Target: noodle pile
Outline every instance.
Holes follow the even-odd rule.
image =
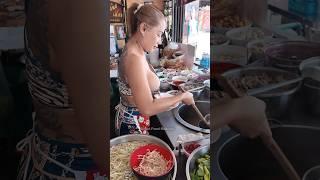
[[[138,141],[130,141],[132,142],[128,142],[116,145],[111,147],[110,152],[110,180],[136,180],[136,178],[131,170],[130,163],[130,156],[133,151],[137,148],[141,146],[147,145],[147,143],[146,142]]]
[[[144,155],[139,155],[139,157],[141,160],[141,161],[138,167],[135,168],[135,170],[139,172],[143,175],[148,176],[159,176],[164,174],[168,172],[168,165],[170,162],[171,161],[167,161],[158,151],[154,150],[153,151],[149,151]]]

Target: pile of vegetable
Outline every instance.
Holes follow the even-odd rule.
[[[190,174],[191,179],[194,180],[210,180],[210,155],[206,154],[196,160],[196,167]]]

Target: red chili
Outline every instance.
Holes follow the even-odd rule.
[[[185,146],[185,150],[190,154],[191,153],[197,148],[201,145],[200,144],[194,143],[190,144]]]

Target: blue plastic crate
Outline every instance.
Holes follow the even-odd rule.
[[[309,16],[313,16],[317,15],[318,5],[318,1],[316,0],[289,0],[289,10],[292,11],[299,13],[303,15]]]

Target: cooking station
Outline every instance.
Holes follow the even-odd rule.
[[[181,104],[175,108],[170,111],[161,113],[156,116],[161,124],[161,130],[164,130],[170,142],[167,142],[175,149],[178,166],[177,173],[177,180],[183,179],[187,179],[186,174],[186,168],[187,156],[183,153],[182,149],[178,150],[179,144],[177,141],[179,135],[187,135],[191,134],[202,133],[204,137],[205,135],[209,136],[210,130],[211,129],[204,124],[200,123],[201,122],[194,109],[190,106]],[[192,93],[195,99],[196,105],[200,111],[204,116],[210,113],[210,90],[208,87],[204,87]],[[199,71],[198,71],[199,74],[204,73]],[[207,139],[208,143],[209,145],[209,139]]]
[[[259,179],[263,178],[272,180],[286,179],[286,175],[281,172],[281,168],[276,161],[259,140],[248,140],[237,135],[237,133],[226,127],[218,141],[210,146],[213,150],[214,156],[212,159],[213,169],[212,173],[216,179],[223,180],[240,178],[249,179],[254,176],[246,176],[246,174],[260,173],[254,178]],[[319,154],[320,150],[320,143],[315,143],[313,139],[317,140],[320,135],[320,125],[319,116],[310,114],[304,105],[303,100],[303,91],[298,91],[295,96],[292,105],[285,116],[275,119],[270,119],[270,123],[273,130],[273,136],[298,172],[301,178],[307,170],[319,164],[320,160]],[[277,176],[271,177],[267,175],[274,175],[275,171]],[[259,161],[265,164],[265,165],[260,164]],[[256,167],[252,167],[254,163]]]
[[[313,169],[320,165],[320,144],[318,140],[320,136],[320,82],[315,79],[320,75],[314,73],[312,79],[306,76],[305,70],[308,67],[302,65],[312,62],[315,69],[320,67],[320,50],[319,43],[315,43],[317,39],[315,28],[317,24],[316,20],[299,15],[288,10],[288,0],[284,1],[270,0],[268,8],[272,11],[280,14],[284,17],[299,22],[293,23],[287,26],[302,24],[304,32],[295,34],[292,40],[289,35],[278,38],[268,38],[262,37],[249,41],[240,43],[236,36],[230,36],[230,32],[242,31],[248,31],[248,27],[235,28],[222,33],[216,31],[215,34],[221,36],[220,41],[221,46],[214,46],[213,72],[221,75],[229,80],[229,81],[236,89],[248,94],[256,89],[283,82],[301,78],[300,80],[276,89],[253,95],[266,103],[267,107],[266,112],[272,129],[273,137],[294,167],[301,179],[306,180],[319,179],[320,168]],[[240,135],[228,127],[224,127],[218,140],[210,145],[210,149],[213,151],[211,159],[213,179],[222,180],[284,180],[288,179],[287,175],[270,151],[264,145],[260,139],[251,140]],[[239,50],[229,50],[235,46],[247,49],[246,61],[238,61],[242,55]],[[226,52],[226,48],[233,57],[226,60],[226,58],[221,58],[222,50]],[[281,28],[269,28],[275,30],[279,33]],[[221,88],[215,88],[214,91],[221,91]],[[283,34],[288,32],[284,31],[278,34]],[[305,41],[294,41],[298,39]],[[223,41],[223,36],[227,40]]]

